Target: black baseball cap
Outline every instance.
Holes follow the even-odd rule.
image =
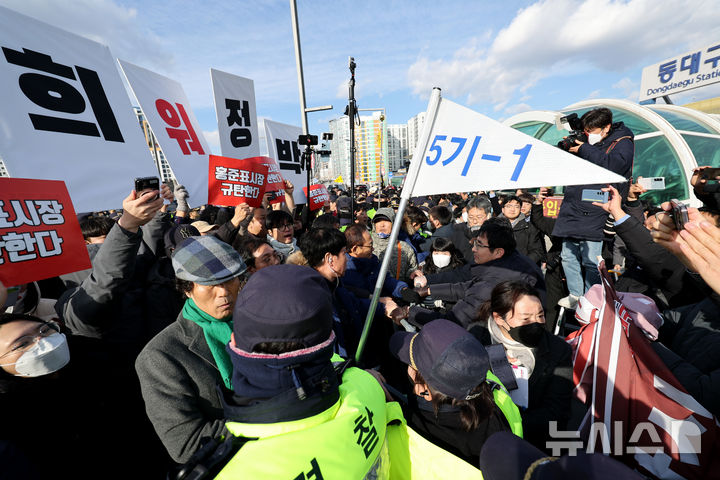
[[[486,380],[486,374],[490,369],[490,360],[486,350],[477,338],[460,326],[448,320],[440,319],[427,323],[418,333],[396,332],[390,339],[390,351],[400,360],[416,369],[433,389],[453,398],[461,400],[468,400],[477,396],[471,392]]]

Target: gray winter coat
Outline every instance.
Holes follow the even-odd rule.
[[[163,330],[148,343],[137,358],[135,366],[139,378],[147,414],[157,434],[173,459],[179,463],[186,463],[199,448],[203,437],[214,438],[223,432],[225,423],[222,406],[215,386],[222,384],[222,379],[206,341],[203,330],[195,323],[184,318],[181,312],[175,322]]]

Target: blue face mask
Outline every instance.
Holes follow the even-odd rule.
[[[429,219],[426,223],[426,229],[431,232],[433,232],[435,229],[435,227],[432,222],[431,223]]]
[[[379,238],[384,239],[386,239],[390,237],[390,234],[386,233],[380,233],[378,232],[377,234]]]

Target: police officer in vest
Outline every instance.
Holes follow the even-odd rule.
[[[234,331],[227,348],[233,364],[232,392],[219,387],[224,406],[228,436],[207,443],[177,475],[178,479],[221,478],[252,478],[321,479],[410,478],[415,468],[429,470],[431,475],[442,475],[439,471],[432,472],[434,466],[466,478],[479,478],[479,471],[432,444],[426,443],[406,426],[399,404],[391,401],[381,385],[371,373],[332,360],[343,360],[333,354],[334,333],[330,293],[323,277],[311,268],[289,264],[269,267],[255,273],[241,292],[236,303],[233,318]]]
[[[481,342],[459,325],[448,320],[439,319],[427,323],[419,333],[397,332],[390,339],[390,350],[400,360],[408,365],[408,375],[413,385],[414,396],[410,398],[404,413],[409,425],[423,437],[472,464],[479,465],[480,452],[487,438],[496,432],[509,431],[522,438],[522,421],[519,411],[499,379],[492,373],[490,357]]]

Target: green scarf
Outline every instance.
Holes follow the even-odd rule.
[[[198,308],[194,301],[188,297],[185,303],[182,311],[183,317],[195,323],[203,329],[206,341],[215,361],[225,385],[228,389],[232,389],[232,362],[225,348],[229,342],[233,331],[232,320],[232,315],[221,319],[217,319]]]

